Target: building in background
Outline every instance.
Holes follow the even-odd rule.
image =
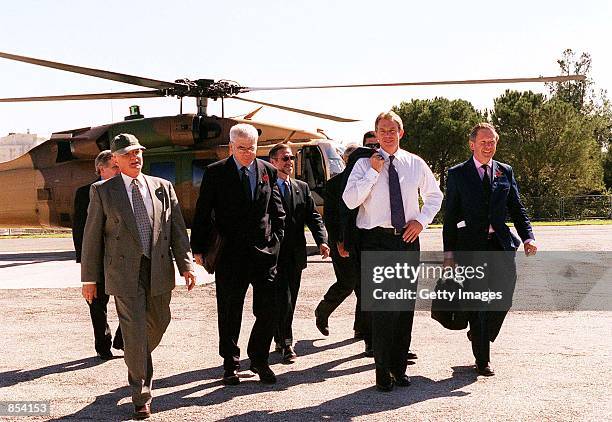
[[[42,143],[45,139],[34,134],[28,133],[9,133],[8,136],[0,137],[0,162],[10,161],[22,155],[34,147]]]

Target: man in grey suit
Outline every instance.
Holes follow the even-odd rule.
[[[124,357],[128,370],[128,381],[132,389],[132,398],[135,420],[150,417],[150,408],[153,371],[151,353],[158,345],[170,321],[170,305],[171,293],[175,285],[172,255],[190,291],[196,283],[190,247],[185,225],[173,186],[166,180],[141,174],[143,147],[133,134],[119,134],[111,142],[111,151],[121,173],[104,183],[93,183],[90,192],[90,202],[84,235],[81,272],[83,297],[90,303],[97,295],[96,286],[101,273],[105,274],[105,294],[114,295],[119,320],[124,340]]]

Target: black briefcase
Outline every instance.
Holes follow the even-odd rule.
[[[452,300],[438,296],[432,300],[431,311],[431,317],[438,322],[444,327],[450,330],[461,330],[467,328],[468,324],[468,313],[462,309],[461,302],[459,296],[459,292],[461,285],[451,279],[439,279],[436,284],[435,292],[447,291],[455,293]]]

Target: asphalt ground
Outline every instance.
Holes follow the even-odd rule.
[[[331,335],[325,338],[315,329],[313,310],[334,278],[331,264],[313,255],[303,275],[294,324],[298,359],[293,365],[284,365],[277,354],[271,353],[271,365],[278,377],[277,385],[263,385],[248,369],[248,358],[243,359],[240,386],[228,387],[221,385],[222,367],[217,351],[217,334],[214,286],[202,276],[198,287],[188,294],[182,285],[172,294],[172,321],[159,347],[153,352],[154,370],[153,420],[267,420],[612,420],[612,359],[612,313],[591,311],[511,312],[498,339],[492,346],[492,363],[497,375],[489,378],[475,376],[472,353],[464,331],[452,332],[444,329],[425,312],[416,312],[412,348],[420,357],[407,369],[413,385],[384,394],[374,389],[374,360],[363,356],[363,343],[352,339],[354,296],[349,297],[330,318]],[[95,357],[92,332],[87,307],[78,287],[78,265],[73,262],[70,239],[0,239],[0,329],[3,347],[0,353],[0,400],[50,400],[51,419],[96,420],[129,420],[132,410],[125,366],[119,350],[116,359],[104,363]],[[577,227],[536,227],[539,250],[612,251],[612,226],[581,226]],[[245,307],[240,343],[244,353],[253,322],[250,290]],[[433,229],[422,234],[422,250],[440,250],[440,231]],[[111,298],[108,315],[113,332],[118,323]],[[46,420],[50,417],[18,417],[14,420]],[[13,420],[2,415],[0,420]]]

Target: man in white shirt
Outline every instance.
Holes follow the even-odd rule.
[[[419,234],[433,219],[441,207],[443,196],[438,183],[427,164],[419,157],[399,148],[399,142],[404,133],[401,118],[395,113],[390,111],[379,114],[375,122],[376,135],[380,145],[378,152],[371,157],[358,160],[348,179],[342,198],[349,209],[359,208],[356,223],[360,231],[360,248],[361,252],[376,251],[419,251]],[[410,381],[405,372],[410,345],[414,308],[414,300],[407,305],[410,310],[396,311],[372,311],[372,337],[376,369],[376,387],[382,391],[390,391],[394,385],[409,386]],[[423,207],[419,208],[419,194],[423,201]],[[371,281],[361,280],[365,284]]]

